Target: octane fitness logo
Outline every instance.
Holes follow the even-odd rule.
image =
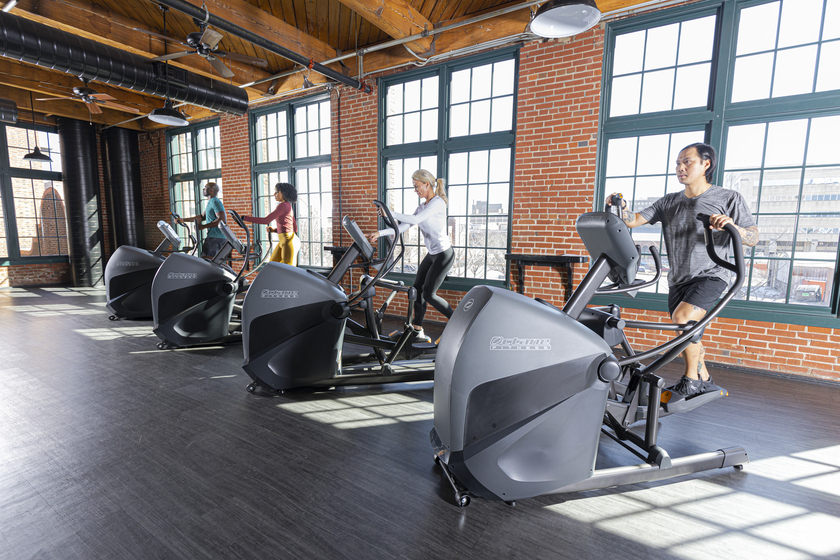
[[[529,338],[509,337],[493,336],[490,342],[490,350],[551,350],[551,340],[547,338]]]
[[[197,273],[172,272],[167,274],[167,279],[179,280],[182,279],[197,279]]]
[[[261,298],[268,298],[285,299],[298,298],[298,291],[284,290],[273,290],[265,289],[261,291]]]
[[[114,261],[114,266],[120,266],[129,267],[140,266],[140,262],[136,261]]]

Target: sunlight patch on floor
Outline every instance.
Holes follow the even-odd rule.
[[[394,393],[390,394],[369,395],[334,399],[312,400],[277,405],[278,408],[301,415],[309,419],[343,429],[352,429],[393,424],[400,422],[411,422],[424,421],[433,419],[433,406],[430,402],[419,400],[403,394]]]
[[[101,328],[79,329],[74,329],[74,332],[78,333],[95,340],[102,341],[113,340],[121,338],[156,337],[149,327],[119,327],[115,328]]]

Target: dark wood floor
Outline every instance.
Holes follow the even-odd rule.
[[[717,369],[712,374],[732,395],[687,414],[664,418],[659,442],[674,455],[743,445],[753,461],[743,471],[721,470],[655,483],[520,501],[515,507],[476,499],[468,509],[455,507],[450,488],[434,465],[428,434],[432,426],[432,383],[341,389],[322,393],[248,394],[240,346],[183,351],[156,351],[150,322],[109,322],[101,290],[0,289],[0,560],[10,559],[383,558],[840,558],[840,387]],[[604,441],[598,466],[636,462]],[[673,366],[667,376],[676,380],[679,366]]]

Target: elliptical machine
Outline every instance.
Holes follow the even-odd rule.
[[[253,381],[246,389],[253,393],[258,386],[277,391],[303,387],[321,387],[430,380],[433,376],[436,345],[424,343],[413,344],[414,330],[411,326],[416,289],[384,278],[402,257],[404,250],[402,235],[398,236],[401,252],[394,258],[396,243],[392,244],[385,259],[378,261],[373,259],[375,250],[354,221],[345,215],[342,225],[354,241],[327,277],[314,272],[278,263],[268,263],[253,282],[242,306],[244,369]],[[405,293],[409,299],[405,330],[394,340],[381,334],[381,320],[385,310],[397,293]],[[339,283],[358,257],[363,267],[380,266],[375,276],[362,275],[358,290],[348,295]],[[398,225],[387,206],[378,200],[373,203],[384,210],[386,224],[398,232]],[[376,311],[373,301],[378,287],[390,291],[382,307]],[[364,310],[366,324],[362,325],[350,319],[351,312],[357,309]],[[352,349],[344,343],[355,345]]]
[[[471,495],[511,503],[518,499],[658,480],[715,468],[733,467],[740,470],[748,460],[745,449],[738,447],[673,459],[657,442],[659,417],[670,413],[688,410],[726,393],[721,387],[685,400],[662,392],[665,381],[654,373],[681,353],[721,311],[742,286],[745,273],[740,237],[732,224],[725,227],[734,247],[735,265],[716,256],[706,215],[697,215],[705,224],[707,252],[716,263],[736,273],[735,283],[701,321],[686,325],[623,322],[615,308],[592,310],[585,308],[594,295],[637,291],[658,281],[635,281],[640,255],[624,222],[612,213],[584,213],[575,225],[594,263],[562,310],[501,288],[478,286],[468,292],[443,333],[436,366],[434,396],[434,425],[430,437],[436,459],[454,490],[457,505],[468,506]],[[646,352],[615,356],[611,347],[627,341],[622,331],[627,326],[655,327],[682,332],[673,339]],[[602,432],[644,460],[643,464],[599,470],[594,468]],[[645,422],[644,438],[628,431],[626,427],[642,418]],[[608,277],[614,285],[598,289]],[[658,356],[645,367],[640,361]],[[640,402],[642,392],[647,399],[648,407]]]
[[[152,318],[151,285],[156,273],[166,258],[163,254],[166,251],[194,254],[198,244],[189,227],[182,223],[193,245],[181,248],[182,241],[170,224],[161,219],[157,224],[158,229],[164,234],[164,239],[154,251],[126,245],[120,246],[112,255],[105,268],[106,308],[113,313],[108,317],[112,321],[122,318],[133,319],[147,319]],[[181,220],[174,212],[171,216],[176,223]]]
[[[248,286],[243,275],[250,262],[251,250],[251,234],[241,217],[234,210],[227,210],[231,217],[246,232],[246,242],[242,243],[233,233],[225,222],[220,222],[219,226],[227,241],[211,260],[191,255],[173,254],[160,267],[152,282],[151,295],[154,327],[153,332],[161,339],[156,348],[163,349],[191,346],[213,342],[225,343],[241,341],[238,322],[231,322],[237,295],[246,291]],[[235,249],[242,257],[242,267],[236,273],[224,262]]]

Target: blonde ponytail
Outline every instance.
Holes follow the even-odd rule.
[[[444,202],[444,203],[448,205],[448,199],[446,195],[445,188],[445,179],[437,179],[436,184],[435,194],[441,198]]]

